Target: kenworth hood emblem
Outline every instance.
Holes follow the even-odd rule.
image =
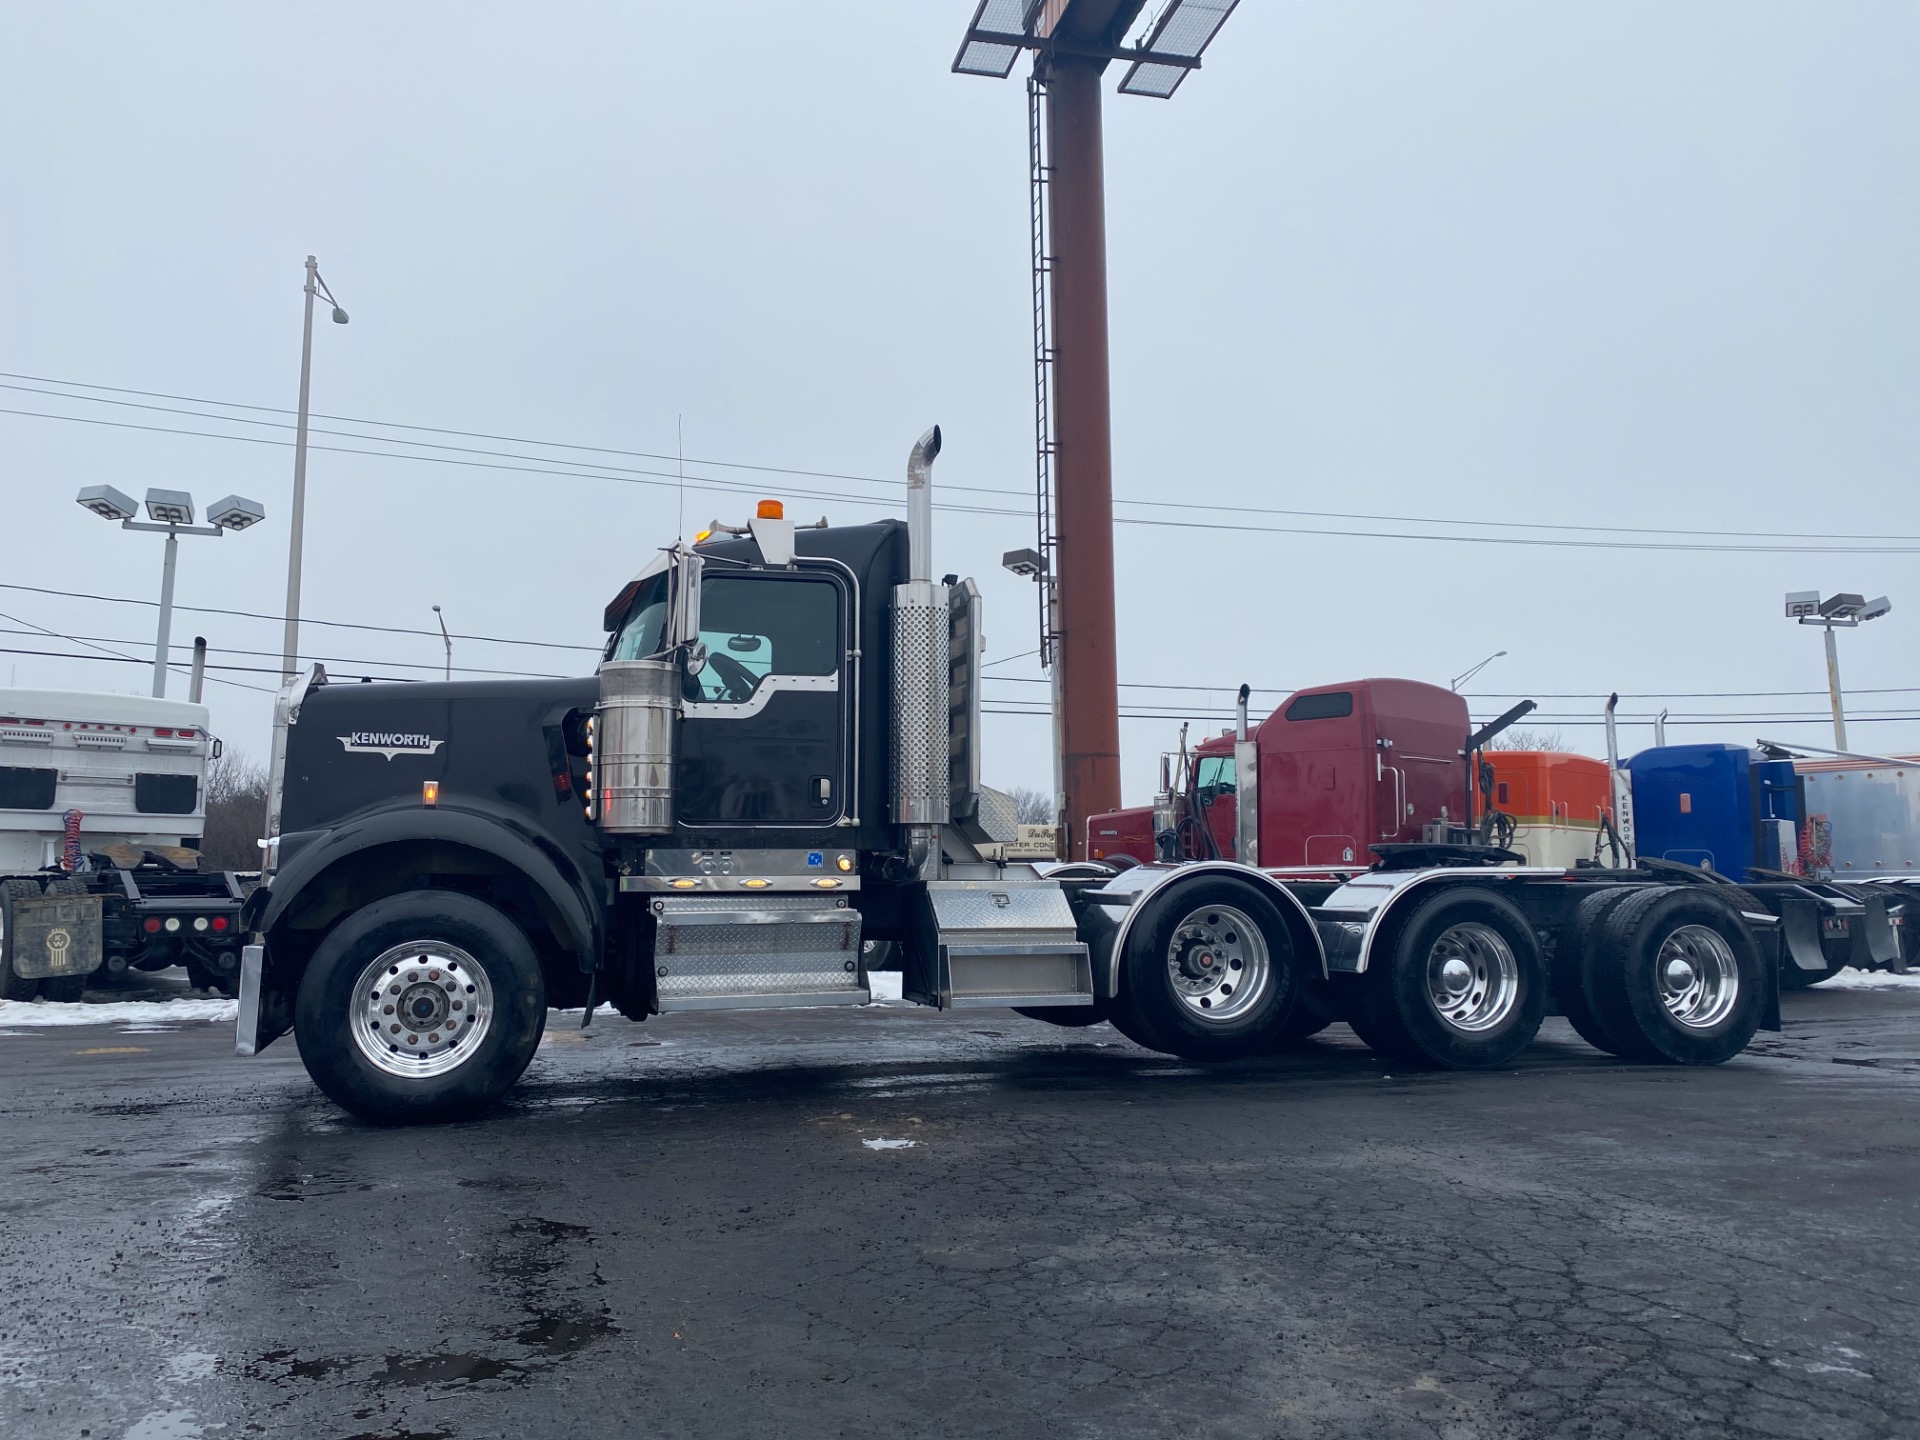
[[[381,732],[356,732],[337,737],[348,753],[378,753],[390,760],[399,755],[432,755],[446,742],[423,733]]]

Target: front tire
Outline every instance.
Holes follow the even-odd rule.
[[[382,1124],[423,1123],[468,1117],[490,1105],[514,1083],[530,1062],[545,1027],[546,1002],[539,962],[524,933],[494,906],[458,892],[421,890],[377,900],[343,920],[319,945],[300,985],[295,1008],[295,1036],[303,1062],[316,1084],[339,1105],[363,1119]]]
[[[1169,892],[1155,898],[1127,938],[1120,995],[1111,1008],[1114,1025],[1130,1039],[1147,1048],[1200,1061],[1228,1061],[1271,1051],[1293,1010],[1299,986],[1299,966],[1292,934],[1277,906],[1250,883],[1223,876],[1174,885]]]
[[[1389,954],[1363,977],[1361,1033],[1376,1050],[1403,1061],[1461,1070],[1494,1069],[1506,1064],[1535,1037],[1547,1007],[1549,984],[1536,935],[1523,913],[1502,897],[1478,886],[1449,889],[1423,902],[1410,914]]]

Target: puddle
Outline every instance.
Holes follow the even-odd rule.
[[[912,1139],[899,1139],[877,1138],[862,1140],[863,1146],[871,1150],[893,1150],[911,1148],[915,1148],[919,1142]]]
[[[392,1355],[385,1357],[385,1369],[370,1377],[370,1383],[377,1386],[393,1385],[418,1386],[478,1383],[503,1378],[517,1381],[525,1376],[525,1370],[515,1363],[486,1356],[467,1354],[430,1353],[416,1356]]]
[[[606,1314],[592,1315],[574,1314],[538,1314],[512,1335],[514,1340],[529,1349],[552,1357],[570,1354],[623,1332]]]

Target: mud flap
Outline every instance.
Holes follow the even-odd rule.
[[[1864,916],[1853,932],[1851,963],[1859,969],[1888,964],[1899,974],[1906,970],[1899,940],[1890,918],[1887,899],[1884,895],[1876,894],[1864,898]]]
[[[1815,901],[1797,898],[1787,898],[1780,901],[1781,926],[1788,955],[1799,969],[1824,974],[1828,967],[1821,945],[1822,915],[1820,906]]]
[[[102,900],[98,895],[48,894],[40,897],[15,899],[12,910],[14,933],[12,944],[14,972],[24,979],[64,978],[94,973],[103,963]]]

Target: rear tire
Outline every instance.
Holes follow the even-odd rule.
[[[302,1059],[313,1081],[338,1104],[361,1118],[380,1124],[422,1123],[461,1118],[480,1112],[508,1089],[529,1064],[544,1030],[546,1007],[543,977],[533,948],[519,928],[493,906],[459,892],[422,890],[386,897],[348,916],[320,943],[302,979],[295,1006],[295,1036]]]
[[[1629,886],[1613,885],[1582,898],[1560,935],[1552,968],[1554,996],[1561,1010],[1580,1037],[1596,1049],[1615,1056],[1622,1055],[1622,1040],[1610,1029],[1594,995],[1594,966],[1609,963],[1601,930],[1612,911],[1639,891]]]
[[[1714,894],[1699,887],[1661,887],[1639,892],[1613,910],[1601,927],[1605,954],[1592,966],[1594,998],[1609,1031],[1621,1041],[1623,1057],[1647,1063],[1710,1065],[1722,1063],[1743,1050],[1759,1026],[1766,992],[1762,953],[1738,913]]]
[[[1272,1049],[1292,1012],[1299,986],[1299,967],[1292,934],[1278,908],[1251,883],[1234,877],[1209,877],[1175,885],[1154,900],[1127,937],[1120,995],[1111,1008],[1116,1029],[1144,1047],[1198,1061],[1230,1061]]]
[[[14,878],[0,883],[0,1000],[33,1000],[40,992],[42,981],[19,976],[14,972],[13,919],[13,905],[16,900],[36,898],[42,893],[39,883],[30,879]]]
[[[1451,888],[1419,904],[1405,922],[1389,956],[1377,957],[1364,977],[1362,1002],[1367,1043],[1390,1057],[1450,1069],[1492,1069],[1507,1064],[1537,1033],[1548,1002],[1549,981],[1532,925],[1513,904],[1482,886]]]

